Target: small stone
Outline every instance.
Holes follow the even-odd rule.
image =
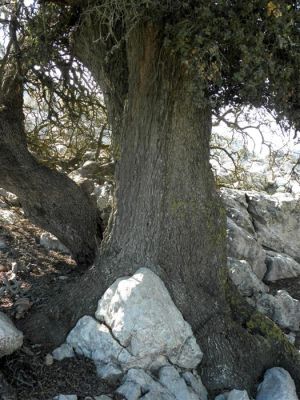
[[[64,343],[59,347],[55,349],[52,353],[53,358],[56,360],[60,361],[64,359],[65,358],[71,358],[75,356],[75,354],[72,346],[66,343]]]
[[[126,400],[137,400],[141,397],[142,393],[141,390],[141,386],[136,383],[128,381],[129,382],[126,382],[116,390],[116,393],[120,394],[124,396]]]
[[[47,354],[45,358],[45,364],[46,366],[50,366],[53,365],[54,361],[53,356],[51,354]]]
[[[78,400],[78,399],[77,395],[65,395],[61,394],[53,398],[53,400]]]

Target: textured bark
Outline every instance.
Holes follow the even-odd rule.
[[[212,392],[228,388],[252,388],[266,368],[276,365],[286,366],[299,383],[299,361],[292,351],[287,355],[285,342],[267,336],[266,332],[249,330],[247,324],[254,312],[248,305],[239,306],[239,296],[228,285],[226,270],[226,239],[225,214],[215,187],[209,163],[209,142],[211,131],[211,114],[208,104],[196,102],[192,78],[177,59],[165,51],[159,27],[148,24],[142,27],[136,27],[127,39],[128,91],[122,113],[122,124],[118,126],[118,148],[116,154],[116,210],[95,266],[83,278],[79,285],[68,286],[68,295],[47,305],[47,315],[40,311],[33,314],[39,330],[32,330],[32,321],[23,323],[23,329],[30,330],[32,340],[57,345],[82,314],[95,312],[97,301],[115,278],[134,273],[138,267],[147,266],[160,276],[168,288],[175,303],[191,326],[204,353],[201,371],[204,382]],[[84,50],[79,57],[95,70],[98,62],[100,84],[103,77],[103,67],[95,46],[97,33],[83,31],[78,38],[77,51]],[[85,40],[92,44],[93,52],[87,52],[88,45]],[[106,78],[115,79],[107,73]]]
[[[7,75],[5,95],[2,93],[0,104],[0,186],[16,194],[19,198],[26,214],[33,222],[58,237],[69,249],[74,258],[80,266],[88,266],[93,263],[95,256],[98,242],[101,238],[100,220],[95,207],[90,200],[87,194],[65,175],[57,172],[39,164],[27,149],[23,122],[22,101],[22,85]]]

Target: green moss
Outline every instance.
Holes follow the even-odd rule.
[[[252,314],[251,318],[247,321],[246,326],[249,332],[253,334],[258,334],[273,342],[280,343],[278,344],[282,345],[285,351],[290,354],[295,352],[295,348],[288,340],[284,334],[278,326],[271,320],[265,316],[256,311]]]

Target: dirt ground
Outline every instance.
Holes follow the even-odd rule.
[[[17,208],[11,209],[16,217],[14,223],[7,223],[0,217],[0,241],[6,245],[0,251],[0,292],[0,310],[6,313],[18,327],[29,314],[33,308],[47,303],[47,299],[62,291],[67,289],[69,283],[77,279],[80,275],[73,260],[69,256],[53,251],[48,251],[39,244],[40,235],[43,231],[31,224],[24,218],[21,210]],[[31,343],[25,338],[23,348],[12,355],[0,359],[0,370],[6,381],[16,390],[16,398],[22,400],[49,400],[59,394],[76,394],[80,400],[111,392],[112,388],[98,378],[93,362],[82,357],[56,361],[51,365],[46,365],[45,360],[47,353],[39,343]],[[6,399],[1,392],[1,381],[0,384],[0,399]],[[15,276],[11,276],[11,270],[16,271]],[[15,279],[7,280],[7,276]]]

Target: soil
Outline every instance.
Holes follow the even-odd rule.
[[[0,243],[4,241],[5,247],[0,249],[0,291],[0,310],[6,313],[19,328],[34,308],[41,307],[49,299],[62,292],[68,293],[68,285],[80,276],[81,272],[77,270],[76,265],[69,255],[46,249],[38,242],[43,231],[30,223],[23,215],[20,208],[10,208],[14,213],[14,221],[9,223],[1,218],[1,206],[0,209]],[[16,390],[16,399],[25,400],[49,400],[60,394],[76,394],[79,400],[87,398],[92,400],[96,396],[113,392],[113,388],[99,378],[93,362],[83,357],[72,358],[61,361],[54,361],[52,365],[46,365],[47,350],[38,343],[30,343],[25,336],[24,345],[20,350],[11,355],[0,359],[0,371],[7,382]],[[7,284],[7,277],[11,277],[12,269],[17,272],[15,278]],[[0,399],[7,399],[3,394],[0,389]],[[0,206],[4,204],[0,202]]]

